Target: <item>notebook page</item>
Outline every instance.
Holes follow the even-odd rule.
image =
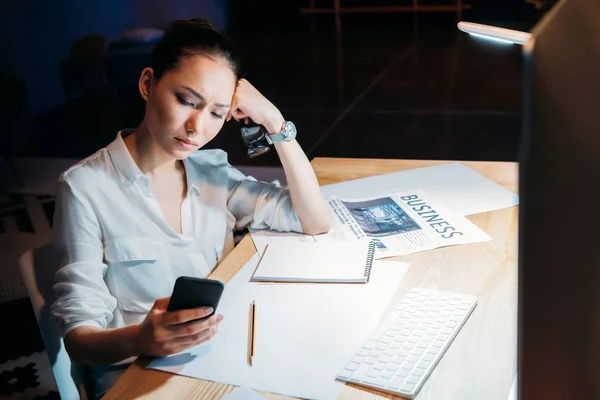
[[[372,255],[370,255],[370,240],[352,242],[302,242],[284,241],[272,243],[267,247],[252,280],[259,281],[302,282],[366,282],[370,268]]]

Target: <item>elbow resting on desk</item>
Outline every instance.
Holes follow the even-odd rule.
[[[310,235],[315,235],[327,233],[331,229],[332,225],[332,218],[330,214],[327,214],[324,218],[320,218],[309,223],[302,223],[303,233]]]

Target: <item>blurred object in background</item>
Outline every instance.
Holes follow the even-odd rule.
[[[152,50],[164,34],[163,30],[152,28],[140,28],[125,31],[120,34],[113,40],[109,43],[108,48],[104,56],[104,64],[106,71],[108,81],[112,88],[117,99],[127,98],[127,94],[137,93],[137,84],[142,70],[149,65],[150,55]]]
[[[25,79],[0,68],[0,157],[9,157],[16,156],[22,148],[29,134],[31,122],[30,107],[27,85]]]
[[[106,75],[102,61],[107,43],[106,37],[98,34],[92,34],[77,39],[71,46],[70,52],[69,56],[60,63],[60,74],[63,87],[67,96],[67,100],[71,100],[87,93],[101,88],[106,85]]]

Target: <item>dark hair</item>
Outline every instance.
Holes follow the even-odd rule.
[[[216,30],[214,26],[208,21],[204,19],[192,19],[188,20],[180,20],[171,22],[169,27],[161,39],[154,48],[151,54],[149,66],[154,70],[154,79],[158,80],[167,72],[176,68],[182,58],[200,55],[212,58],[222,58],[226,60],[237,78],[239,75],[239,66],[237,61],[233,56],[231,44],[227,38]]]

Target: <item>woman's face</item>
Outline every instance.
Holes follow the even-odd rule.
[[[158,82],[152,79],[152,70],[148,68],[142,72],[140,87],[146,83],[149,87],[145,117],[145,124],[152,138],[166,153],[177,159],[184,159],[213,139],[223,126],[237,84],[235,75],[225,60],[218,58],[213,59],[203,56],[193,56],[180,59],[178,67],[165,73]]]

